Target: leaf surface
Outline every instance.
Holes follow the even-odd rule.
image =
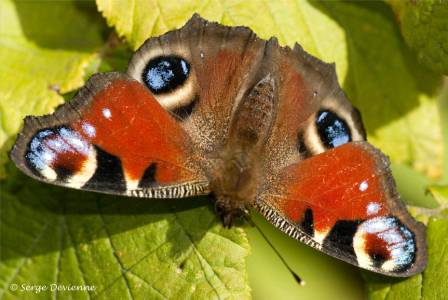
[[[0,3],[0,82],[0,168],[5,163],[7,159],[5,154],[12,144],[15,135],[21,126],[23,117],[32,114],[39,115],[48,113],[64,100],[59,93],[64,93],[82,86],[85,66],[96,58],[96,52],[103,43],[102,33],[104,26],[100,19],[94,14],[83,13],[83,10],[92,10],[93,6],[91,2],[74,3],[66,1],[53,3],[34,1],[14,1],[6,0]],[[4,177],[4,170],[0,170],[0,177]]]
[[[400,25],[403,36],[408,46],[416,52],[419,62],[437,72],[448,75],[448,1],[426,0],[427,1],[396,0],[388,0],[396,16],[398,24]]]
[[[14,299],[33,296],[35,293],[23,291],[22,286],[33,285],[45,285],[50,289],[39,293],[42,298],[59,297],[87,298],[96,297],[103,299],[117,298],[124,299],[175,299],[191,297],[197,299],[249,299],[245,260],[249,252],[249,245],[242,228],[236,226],[230,230],[223,228],[213,212],[209,200],[204,198],[173,201],[164,200],[160,201],[105,196],[43,185],[20,174],[4,182],[0,195],[2,202],[0,234],[2,247],[0,269],[0,299]],[[53,284],[64,286],[88,286],[95,290],[74,292],[50,290]],[[16,292],[8,289],[13,284],[17,284],[19,288]]]

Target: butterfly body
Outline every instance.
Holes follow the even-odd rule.
[[[210,181],[216,204],[217,209],[225,226],[230,226],[233,218],[246,214],[249,205],[255,201],[258,183],[262,177],[259,157],[263,154],[263,148],[272,125],[274,113],[274,83],[269,74],[255,85],[242,99],[238,106],[230,123],[229,136],[219,154],[219,160],[211,175]]]
[[[228,27],[206,21],[195,15],[184,27],[147,41],[132,57],[126,74],[114,72],[94,75],[70,102],[58,108],[52,115],[26,118],[24,128],[11,152],[11,158],[23,172],[41,181],[78,189],[135,197],[158,198],[181,198],[200,195],[211,195],[224,226],[230,226],[234,219],[243,215],[252,207],[283,232],[321,251],[360,267],[390,276],[407,276],[420,272],[426,264],[426,251],[423,226],[409,215],[396,190],[386,156],[367,142],[359,112],[352,106],[339,86],[334,67],[308,55],[298,44],[293,49],[279,46],[276,39],[262,40],[246,27]]]

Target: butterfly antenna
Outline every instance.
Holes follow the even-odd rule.
[[[288,264],[283,257],[273,245],[263,232],[258,226],[255,222],[250,219],[249,220],[249,221],[259,232],[263,238],[268,244],[276,254],[283,264],[287,269],[299,285],[303,286],[305,285],[305,281],[300,278],[292,269]]]

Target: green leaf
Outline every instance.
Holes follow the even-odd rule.
[[[428,193],[427,189],[431,182],[428,178],[413,169],[407,165],[402,164],[398,164],[392,163],[391,168],[392,172],[397,185],[398,191],[403,201],[408,205],[427,208],[432,209],[437,209],[439,204],[432,195]]]
[[[439,98],[439,108],[442,122],[443,144],[445,151],[444,163],[443,172],[444,175],[442,179],[444,182],[448,182],[448,126],[448,77],[445,77],[442,91]]]
[[[82,11],[92,8],[92,2],[76,3],[65,1],[45,5],[39,2],[23,1],[14,2],[9,0],[0,1],[0,59],[1,63],[0,72],[0,169],[7,159],[5,154],[12,144],[15,135],[18,131],[25,116],[31,114],[39,115],[49,113],[54,107],[63,102],[63,98],[59,94],[75,89],[83,85],[84,67],[97,56],[96,52],[103,42],[102,33],[104,28],[100,19]],[[0,177],[4,177],[4,170],[0,170]]]
[[[428,255],[429,257],[427,266],[422,275],[422,286],[421,291],[422,299],[442,299],[448,295],[448,272],[447,268],[448,264],[448,242],[447,238],[448,232],[448,219],[445,217],[432,217],[429,221],[427,228]],[[444,199],[447,201],[448,197]]]
[[[230,230],[223,228],[217,219],[208,200],[200,198],[174,201],[164,200],[159,201],[105,196],[43,185],[20,174],[9,178],[3,185],[0,196],[2,200],[0,235],[2,244],[0,271],[0,299],[13,299],[35,296],[32,292],[24,292],[21,285],[47,285],[50,290],[51,284],[94,286],[95,290],[90,292],[44,291],[39,296],[44,298],[61,297],[110,299],[118,297],[122,299],[174,299],[185,298],[208,299],[249,299],[245,259],[250,249],[242,227],[234,227]],[[10,284],[17,284],[19,288],[16,292],[9,289]]]
[[[441,206],[446,205],[448,205],[448,185],[442,186],[444,185],[440,185],[438,186],[434,185],[429,187],[430,192],[434,195],[435,198]]]
[[[442,143],[441,123],[437,103],[437,98],[440,91],[441,77],[426,71],[413,62],[413,57],[402,44],[401,38],[392,19],[392,14],[383,3],[377,2],[349,3],[329,2],[319,2],[323,10],[332,16],[346,31],[346,42],[348,49],[349,70],[343,84],[344,89],[352,101],[361,111],[370,142],[377,146],[390,156],[393,162],[409,164],[417,170],[424,172],[432,178],[440,177],[442,173],[443,148]]]
[[[254,213],[250,215],[257,227],[249,225],[245,228],[248,236],[252,251],[248,259],[248,268],[250,284],[253,291],[252,295],[254,299],[280,299],[284,300],[303,299],[337,299],[354,300],[363,299],[365,294],[358,268],[324,254],[286,235],[266,221],[261,215]],[[289,265],[303,281],[304,285],[299,285],[274,251],[264,239],[257,228],[259,228]]]
[[[388,0],[396,16],[397,20],[400,25],[403,36],[408,46],[412,48],[417,54],[419,62],[437,72],[448,75],[448,2],[436,0],[417,1],[407,0]]]

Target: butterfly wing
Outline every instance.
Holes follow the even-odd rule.
[[[308,244],[326,253],[353,264],[376,272],[394,276],[408,276],[422,271],[426,262],[425,243],[424,239],[425,233],[424,226],[413,219],[408,213],[400,200],[391,175],[387,158],[378,150],[366,142],[354,142],[345,144],[284,168],[278,173],[278,180],[273,183],[258,197],[256,206],[263,215],[277,227],[291,236]]]
[[[132,77],[148,87],[160,103],[178,119],[181,126],[188,132],[197,150],[203,155],[213,154],[225,144],[228,138],[229,125],[234,110],[248,88],[255,83],[255,76],[262,61],[266,41],[260,39],[249,29],[245,27],[228,27],[212,22],[208,22],[195,14],[185,26],[178,30],[171,31],[159,37],[152,38],[145,42],[139,50],[135,53],[130,62],[127,73]],[[171,76],[170,74],[179,74],[179,76]],[[213,158],[209,157],[205,164]]]
[[[41,117],[26,117],[23,131],[18,137],[11,153],[11,158],[19,168],[27,174],[40,180],[63,186],[94,191],[143,197],[166,198],[174,198],[207,193],[207,180],[198,167],[188,134],[177,124],[176,120],[163,109],[145,87],[125,74],[117,73],[95,74],[71,101],[57,108],[53,114]]]
[[[268,69],[276,79],[277,114],[261,155],[263,175],[254,206],[274,225],[291,236],[328,254],[366,269],[393,276],[408,276],[422,271],[426,263],[426,256],[424,226],[416,221],[409,215],[396,190],[387,159],[381,152],[365,141],[365,134],[359,113],[346,98],[337,81],[334,67],[308,55],[298,44],[293,50],[268,44],[269,61],[271,65]]]
[[[326,135],[332,135],[333,142],[338,145],[344,142],[365,140],[365,133],[359,112],[347,99],[339,86],[334,65],[325,63],[307,53],[296,43],[294,49],[279,46],[276,40],[270,40],[266,48],[266,61],[265,72],[269,72],[276,82],[274,96],[276,103],[276,115],[262,155],[265,159],[263,164],[267,174],[271,173],[275,176],[276,171],[295,162],[320,153],[335,145],[325,145],[319,136]],[[336,122],[332,132],[320,132],[315,123],[316,117],[326,113],[330,118],[323,118],[322,123]]]

